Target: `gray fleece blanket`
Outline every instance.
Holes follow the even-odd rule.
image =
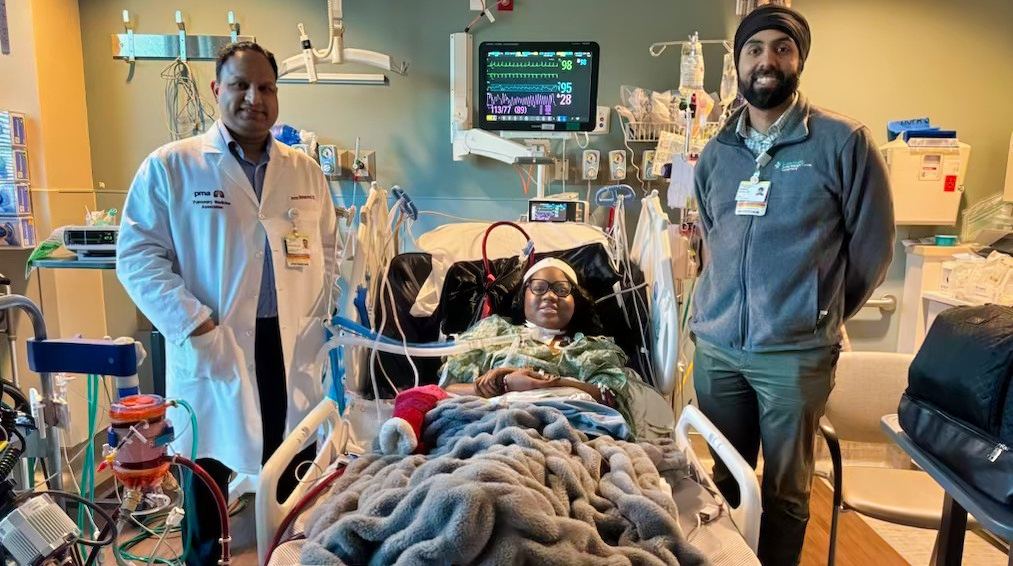
[[[659,482],[659,472],[687,471],[687,460],[671,441],[638,444],[602,437],[591,441],[554,408],[528,404],[496,405],[471,396],[444,400],[427,415],[422,440],[429,449],[428,455],[386,456],[371,452],[352,462],[307,523],[301,562],[308,565],[383,564],[695,565],[705,561],[687,542],[677,522],[677,511],[670,492]]]

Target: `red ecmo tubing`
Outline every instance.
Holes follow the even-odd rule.
[[[484,268],[486,273],[487,279],[491,278],[494,282],[489,264],[489,260],[487,254],[487,243],[489,235],[496,227],[505,225],[513,227],[522,233],[528,242],[532,240],[524,229],[514,222],[506,221],[499,221],[491,225],[485,232],[482,244],[482,252]],[[534,252],[533,248],[529,255],[528,262],[529,267],[534,264]]]

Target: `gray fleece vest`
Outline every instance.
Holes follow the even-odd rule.
[[[802,96],[799,109],[770,150],[770,161],[760,170],[759,179],[772,182],[764,217],[735,215],[738,184],[750,178],[756,169],[756,160],[735,130],[739,114],[732,114],[723,130],[705,147],[696,166],[695,191],[700,210],[705,244],[704,268],[695,293],[691,329],[698,336],[716,345],[755,352],[801,350],[839,343],[841,323],[856,314],[883,279],[892,259],[895,233],[893,210],[886,165],[867,128],[852,120],[815,107]]]

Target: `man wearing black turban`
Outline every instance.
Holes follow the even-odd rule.
[[[707,252],[694,300],[694,314],[691,326],[696,342],[694,381],[700,407],[754,468],[762,441],[764,461],[762,494],[763,504],[758,555],[765,566],[798,564],[808,519],[815,430],[827,402],[840,349],[842,323],[857,313],[882,281],[891,262],[895,229],[886,167],[868,129],[854,121],[811,105],[798,91],[799,78],[812,45],[809,24],[800,13],[784,7],[768,5],[754,10],[740,24],[734,38],[734,53],[744,105],[704,149],[696,166],[695,190]],[[716,465],[715,480],[731,504],[738,504],[739,492],[726,467]]]
[[[750,13],[740,24],[734,38],[734,56],[739,75],[740,90],[747,102],[768,117],[775,118],[782,114],[793,99],[799,84],[799,77],[810,49],[811,37],[808,22],[799,14],[791,9],[772,5],[767,5]],[[778,64],[772,64],[763,57],[771,50],[774,54],[774,60]],[[797,68],[793,69],[790,63],[797,59]]]

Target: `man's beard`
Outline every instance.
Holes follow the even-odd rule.
[[[783,72],[775,69],[754,71],[747,80],[739,80],[739,89],[745,99],[751,106],[764,110],[768,110],[779,106],[791,98],[798,88],[800,78],[798,73],[792,73],[786,76]],[[754,86],[757,78],[768,75],[775,77],[777,81],[773,88],[767,88],[759,89]]]

